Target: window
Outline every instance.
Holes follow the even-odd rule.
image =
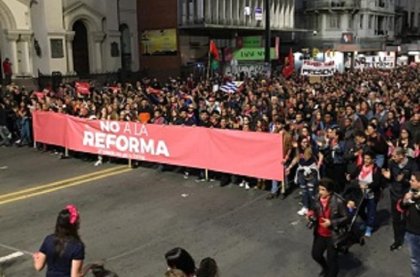
[[[418,17],[417,26],[415,27],[419,28],[420,26],[420,14],[419,12]]]
[[[61,39],[50,39],[51,49],[51,58],[63,58],[64,56],[63,44],[63,40]]]
[[[414,19],[415,13],[413,12],[411,12],[410,21],[410,26],[408,27],[413,28],[414,26],[414,21],[415,17]]]
[[[364,19],[364,15],[362,13],[360,16],[360,29],[363,29],[364,22],[363,24]]]
[[[340,28],[340,17],[337,15],[330,15],[329,27],[332,28],[336,29]]]
[[[314,22],[313,27],[314,25],[314,29],[318,30],[319,28],[319,15],[317,14],[315,14],[313,18]]]
[[[371,29],[373,28],[373,24],[374,16],[373,15],[369,15],[369,17],[368,28]]]

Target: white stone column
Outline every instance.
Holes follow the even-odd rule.
[[[10,57],[7,58],[9,58],[11,63],[12,63],[12,68],[13,76],[19,75],[19,67],[17,53],[17,41],[19,37],[20,36],[16,33],[14,33],[8,32],[7,34],[6,32],[6,37],[9,43],[10,47]]]
[[[65,36],[66,40],[67,67],[67,74],[69,75],[73,75],[75,74],[74,70],[73,51],[73,42],[75,34],[74,30],[70,32],[67,32]]]
[[[295,26],[295,21],[294,23],[295,19],[294,17],[295,15],[295,5],[292,1],[290,9],[290,16],[289,27],[293,28],[291,27]]]
[[[22,54],[23,60],[22,59],[23,64],[22,69],[23,67],[23,72],[21,72],[22,75],[29,76],[34,76],[33,72],[32,61],[30,53],[30,44],[29,44],[32,38],[32,33],[28,33],[24,34],[20,34],[20,37],[22,46],[23,56]]]
[[[94,69],[95,73],[99,73],[103,72],[102,63],[102,43],[105,37],[105,33],[103,32],[94,32],[93,35],[93,39],[94,45],[93,50],[94,48],[94,63],[95,67]]]

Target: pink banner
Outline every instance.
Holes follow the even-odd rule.
[[[33,117],[34,135],[35,141],[50,144],[63,146],[72,150],[136,160],[141,160],[206,169],[223,172],[267,179],[283,180],[282,149],[282,141],[279,135],[264,133],[248,132],[192,127],[145,124],[133,122],[103,121],[78,118],[56,113],[42,112],[34,112]]]

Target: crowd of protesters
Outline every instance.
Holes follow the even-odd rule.
[[[372,69],[361,71],[350,71],[312,83],[310,78],[297,76],[286,80],[280,76],[268,78],[261,76],[250,77],[242,75],[235,79],[242,82],[239,88],[229,92],[221,90],[221,86],[234,80],[232,76],[215,76],[208,80],[201,80],[191,76],[185,79],[169,78],[166,82],[145,78],[135,84],[116,84],[92,85],[89,93],[80,93],[72,84],[63,84],[55,91],[31,92],[12,84],[4,88],[0,100],[0,145],[31,145],[31,112],[36,110],[57,112],[85,118],[105,120],[135,121],[143,123],[181,125],[260,132],[281,133],[283,141],[284,163],[286,177],[284,182],[257,179],[220,173],[214,175],[210,178],[218,178],[223,185],[233,182],[246,189],[263,188],[271,184],[271,191],[267,198],[272,199],[280,195],[285,196],[294,184],[300,188],[302,208],[297,212],[304,217],[313,207],[319,181],[323,176],[334,180],[334,192],[342,194],[348,200],[349,210],[358,207],[365,224],[364,237],[370,237],[377,227],[376,216],[376,206],[382,195],[383,190],[389,185],[390,191],[394,238],[391,250],[399,249],[403,244],[405,223],[395,205],[409,190],[411,175],[419,169],[420,147],[420,66],[407,66],[389,70]],[[185,178],[189,177],[189,170],[185,169]],[[199,171],[200,179],[204,175]]]

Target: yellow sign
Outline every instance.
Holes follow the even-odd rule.
[[[312,57],[315,58],[317,57],[319,53],[319,49],[317,48],[313,48],[312,53]]]
[[[143,31],[141,35],[141,39],[142,47],[141,51],[142,55],[177,55],[177,42],[176,29],[162,29],[160,30],[153,30]]]
[[[321,76],[309,76],[309,83],[312,84],[321,83],[322,79],[321,80]]]

